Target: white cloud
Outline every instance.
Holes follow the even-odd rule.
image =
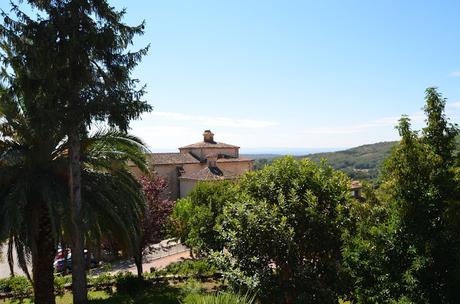
[[[399,117],[394,116],[392,117],[384,117],[366,122],[365,123],[345,126],[324,127],[310,128],[304,131],[304,134],[351,134],[364,132],[374,128],[389,127],[395,127],[398,123]],[[424,119],[423,112],[418,112],[409,116],[411,122],[417,124],[422,123]]]
[[[186,127],[176,126],[148,126],[140,124],[134,124],[132,130],[129,132],[141,138],[147,145],[151,150],[166,149],[172,152],[177,152],[177,147],[185,145],[190,143],[190,139],[195,138],[196,134],[201,135]]]
[[[245,128],[266,128],[275,126],[279,124],[279,123],[271,121],[257,120],[247,119],[243,119],[224,117],[214,117],[191,115],[181,113],[167,112],[152,112],[143,117],[144,120],[148,117],[153,117],[159,119],[178,121],[186,121],[197,125],[209,127],[222,127]]]
[[[448,102],[448,106],[451,108],[460,108],[460,101],[455,102],[449,103]]]
[[[460,71],[454,71],[450,73],[449,76],[452,77],[460,77]]]

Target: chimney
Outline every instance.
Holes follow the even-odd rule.
[[[211,143],[215,143],[214,140],[214,134],[209,130],[205,130],[203,134],[204,140],[204,142]]]

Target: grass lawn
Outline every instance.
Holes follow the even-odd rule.
[[[170,287],[162,287],[160,288],[150,288],[145,290],[141,293],[135,296],[123,295],[117,295],[119,294],[111,295],[105,294],[105,297],[99,297],[97,300],[96,298],[90,301],[90,303],[95,304],[180,304],[179,300],[182,295],[180,288]]]
[[[89,298],[93,300],[94,301],[102,301],[109,298],[109,294],[103,291],[92,291],[90,292],[89,293]],[[56,300],[57,304],[72,304],[72,297],[71,293],[66,293],[65,295],[56,297]],[[3,301],[0,303],[11,304],[17,304],[21,303],[28,304],[34,303],[30,300],[26,299],[21,301],[19,300],[6,300],[4,303]],[[105,302],[94,302],[97,303],[107,303]],[[109,303],[111,302],[106,302]],[[120,302],[123,303],[125,302]]]
[[[89,291],[90,304],[179,304],[181,299],[187,294],[208,291],[206,292],[213,291],[219,285],[214,282],[205,282],[191,281],[184,283],[180,283],[172,285],[163,285],[148,287],[144,289],[136,295],[116,294],[118,293],[111,294],[104,291]],[[72,304],[72,297],[71,293],[66,293],[65,295],[56,297],[56,304]],[[17,304],[21,303],[28,304],[32,304],[31,300],[27,299],[22,301],[16,300],[8,300],[5,302],[0,302],[0,304]]]
[[[90,303],[95,304],[153,304],[151,303],[160,304],[175,304],[179,303],[179,291],[169,290],[148,290],[134,297],[127,295],[111,295],[103,291],[95,291],[89,292]],[[56,304],[72,304],[72,293],[66,293],[65,295],[56,297]],[[11,304],[33,304],[31,300],[27,299],[22,301],[18,300],[6,300],[6,302],[1,301],[0,303]]]

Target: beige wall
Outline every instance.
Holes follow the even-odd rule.
[[[181,166],[186,173],[195,172],[204,168],[208,165],[204,163],[195,163],[191,164],[182,164],[156,165],[154,168],[156,174],[166,179],[168,183],[168,189],[164,198],[168,198],[174,200],[176,200],[189,194],[193,189],[197,182],[196,180],[179,179],[177,168]],[[221,169],[230,171],[239,175],[243,175],[245,172],[253,169],[253,165],[252,161],[241,161],[239,162],[218,162],[217,165]]]
[[[182,179],[180,179],[180,196],[181,198],[187,196],[194,188],[198,182],[199,181],[194,180]]]
[[[253,162],[251,161],[227,162],[222,162],[218,161],[217,165],[219,168],[233,172],[239,175],[243,175],[246,171],[252,171],[253,169]]]
[[[179,186],[177,172],[177,166],[173,164],[169,165],[155,165],[153,169],[156,174],[166,179],[166,180],[168,184],[168,189],[164,195],[163,194],[164,198],[168,198],[174,200],[176,200],[179,196]]]
[[[155,165],[154,168],[155,173],[162,177],[166,179],[168,183],[168,189],[164,196],[165,199],[168,198],[172,200],[176,200],[181,197],[180,186],[178,171],[177,167],[181,167],[187,172],[192,172],[200,170],[202,168],[204,168],[205,164],[197,163],[192,164],[177,164],[159,165]]]
[[[155,165],[153,169],[155,173],[164,178],[165,178],[168,184],[168,188],[162,197],[164,199],[168,198],[174,200],[187,195],[193,189],[197,182],[193,180],[184,180],[179,181],[178,171],[177,167],[182,167],[185,172],[195,172],[206,167],[207,163],[194,163],[190,164],[173,164]],[[253,170],[253,161],[244,161],[232,162],[218,161],[217,166],[222,169],[230,171],[239,175],[243,175],[247,171]],[[238,148],[224,149],[215,149],[203,149],[207,153],[211,151],[223,154],[238,153]],[[137,177],[141,176],[142,174],[139,169],[132,164],[128,164],[130,168]]]

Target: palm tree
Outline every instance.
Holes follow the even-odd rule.
[[[8,90],[0,89],[0,241],[13,237],[20,264],[24,267],[29,258],[32,262],[33,285],[36,304],[47,303],[54,303],[54,275],[53,262],[59,237],[64,233],[71,235],[69,195],[68,144],[66,136],[50,129],[18,97],[12,96]],[[89,237],[100,238],[108,233],[115,236],[128,251],[137,242],[139,219],[144,208],[144,201],[140,186],[127,167],[127,161],[131,161],[143,171],[147,170],[143,142],[137,138],[117,131],[99,132],[82,140],[82,190],[85,233]]]
[[[97,133],[82,141],[83,152],[82,159],[82,194],[84,230],[87,244],[91,243],[95,246],[99,245],[102,239],[115,238],[118,244],[128,253],[133,253],[139,241],[142,216],[145,210],[145,200],[141,185],[127,165],[129,161],[143,172],[148,173],[145,155],[145,147],[140,139],[122,132],[112,131],[106,131]]]

